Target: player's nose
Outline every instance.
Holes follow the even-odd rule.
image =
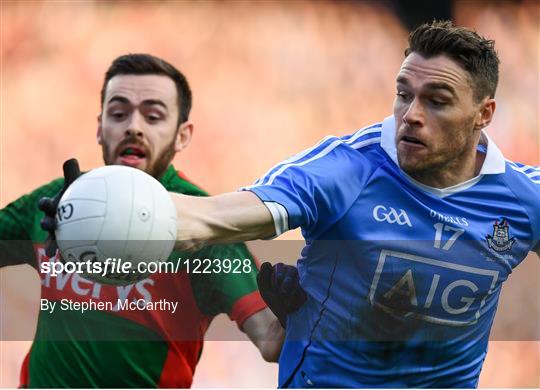
[[[411,126],[422,126],[424,123],[424,109],[421,103],[418,98],[414,98],[409,105],[403,115],[403,122]]]
[[[127,127],[125,132],[127,136],[144,137],[144,117],[136,109],[131,116]]]

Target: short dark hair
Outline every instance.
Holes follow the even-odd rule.
[[[106,72],[101,91],[101,107],[103,108],[107,83],[116,75],[163,75],[172,79],[176,86],[179,111],[178,126],[182,123],[188,120],[192,104],[192,94],[188,83],[184,75],[172,65],[160,58],[147,54],[127,54],[118,57],[114,60]]]
[[[477,102],[487,96],[494,98],[497,86],[499,74],[499,59],[494,48],[494,40],[489,40],[466,28],[456,26],[450,21],[435,21],[423,24],[409,34],[409,46],[405,51],[405,57],[414,52],[426,58],[430,58],[442,54],[446,55],[455,61],[469,73],[471,77],[474,96]]]

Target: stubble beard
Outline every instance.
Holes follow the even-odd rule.
[[[148,159],[148,165],[143,171],[147,173],[157,179],[159,179],[165,172],[168,167],[172,161],[176,153],[175,146],[176,134],[170,143],[166,146],[153,163]],[[114,165],[115,156],[113,151],[110,149],[108,144],[104,143],[102,146],[102,154],[105,165]],[[134,139],[132,143],[137,143]]]
[[[398,152],[398,162],[402,170],[410,176],[421,182],[430,181],[431,178],[447,174],[451,171],[461,169],[463,162],[467,159],[466,155],[472,152],[469,147],[473,142],[474,117],[471,117],[464,126],[469,130],[462,134],[459,140],[449,140],[453,143],[453,147],[446,149],[441,155],[441,152],[430,153],[430,156],[426,159],[418,161],[414,164],[408,164],[400,158]]]

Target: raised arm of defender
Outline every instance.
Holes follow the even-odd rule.
[[[207,244],[222,244],[268,238],[275,235],[274,221],[270,212],[262,201],[253,193],[248,190],[207,197],[199,197],[170,193],[177,211],[178,223],[176,249],[187,250],[193,250]]]

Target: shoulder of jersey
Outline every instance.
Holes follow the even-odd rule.
[[[535,214],[540,222],[540,167],[536,167],[513,162],[507,160],[506,165],[506,171],[504,177],[506,184],[519,200],[524,205],[527,207],[530,213]]]
[[[520,204],[524,206],[532,223],[536,228],[532,228],[540,235],[540,167],[531,166],[506,160],[506,171],[504,176],[506,184],[512,191]]]
[[[391,159],[383,149],[381,144],[382,138],[382,122],[381,122],[363,128],[350,135],[339,138],[341,145],[358,154],[363,162],[373,169],[375,169]]]
[[[378,123],[362,128],[351,134],[339,137],[332,135],[327,136],[314,146],[304,151],[281,163],[285,168],[291,165],[303,165],[331,154],[335,151],[345,151],[346,154],[352,153],[357,156],[361,156],[371,166],[378,158],[370,154],[371,151],[382,152],[381,144],[382,134],[382,123]]]
[[[360,150],[364,149],[372,145],[380,145],[381,141],[382,133],[382,122],[380,122],[375,124],[365,127],[359,130],[352,134],[338,138],[341,142],[343,144],[353,149]]]
[[[275,179],[285,171],[292,167],[306,165],[321,159],[337,151],[347,151],[345,152],[358,151],[365,152],[372,146],[380,145],[382,132],[382,123],[375,123],[377,124],[365,127],[352,134],[340,137],[331,135],[324,138],[315,145],[279,163],[271,168],[251,186],[242,188],[247,189],[254,187],[264,185],[272,185]]]
[[[532,166],[519,163],[508,160],[506,160],[507,173],[524,184],[529,185],[535,187],[540,192],[540,167]]]

